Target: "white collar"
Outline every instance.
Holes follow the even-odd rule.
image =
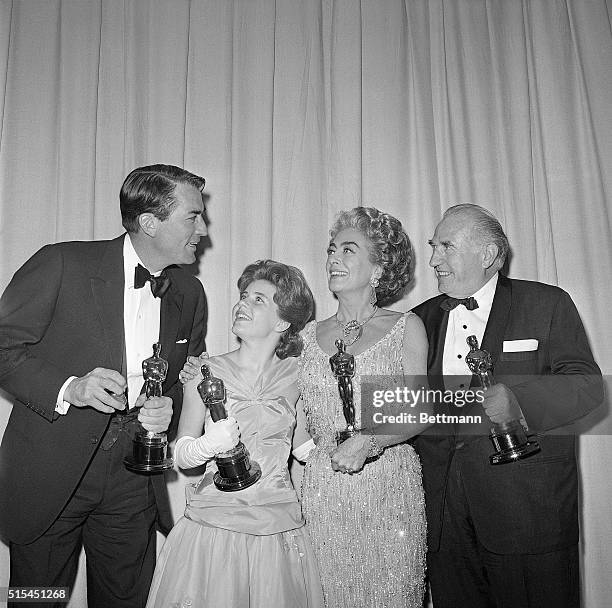
[[[478,302],[478,307],[484,310],[490,310],[494,297],[498,280],[499,273],[496,272],[477,292],[473,294],[474,299]]]
[[[139,257],[133,246],[129,233],[127,233],[124,240],[123,250],[124,270],[126,281],[126,286],[132,288],[134,287],[134,279],[135,269],[138,263],[149,270]],[[158,276],[162,273],[160,271],[156,273],[150,273],[154,276]]]

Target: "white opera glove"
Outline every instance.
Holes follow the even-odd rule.
[[[295,448],[292,452],[293,457],[300,462],[305,462],[311,452],[316,446],[315,442],[311,439],[306,442]]]
[[[209,422],[206,426],[205,434],[196,439],[188,436],[183,436],[177,440],[174,451],[174,458],[177,465],[184,469],[197,467],[207,462],[217,454],[228,451],[238,444],[240,433],[236,418],[231,417],[217,422]]]

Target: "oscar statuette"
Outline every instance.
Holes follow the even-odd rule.
[[[355,375],[355,360],[353,355],[346,352],[346,346],[343,340],[338,339],[334,342],[338,350],[329,360],[332,371],[337,380],[340,397],[342,403],[343,413],[346,424],[346,428],[336,432],[336,443],[339,445],[351,437],[362,433],[362,429],[356,428],[354,399],[352,379]],[[365,463],[371,462],[377,459],[379,455],[366,457]]]
[[[139,423],[139,427],[135,434],[132,445],[132,456],[124,458],[124,463],[127,469],[135,472],[146,473],[158,473],[172,468],[173,464],[172,458],[167,456],[168,444],[166,433],[159,433],[148,431]],[[145,383],[145,393],[147,398],[162,396],[162,384],[166,377],[168,368],[168,362],[160,356],[161,344],[158,342],[153,345],[153,356],[142,362],[143,375]]]
[[[490,437],[496,451],[489,457],[492,465],[504,464],[528,457],[540,451],[540,447],[536,440],[528,439],[526,430],[519,420],[512,420],[507,422],[493,425]],[[495,383],[492,372],[492,360],[489,351],[480,349],[476,336],[472,335],[466,339],[470,349],[465,359],[470,371],[480,379],[483,390],[487,390]]]
[[[241,441],[229,451],[215,455],[215,461],[218,470],[213,479],[215,485],[219,490],[228,492],[241,490],[250,486],[257,482],[261,476],[261,469],[258,463],[250,459],[249,452]],[[226,392],[223,381],[219,378],[213,376],[208,365],[204,364],[201,368],[203,379],[197,386],[198,392],[205,406],[209,409],[213,422],[228,418],[225,406]]]

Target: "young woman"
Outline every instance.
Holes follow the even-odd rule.
[[[311,317],[314,305],[312,295],[301,272],[293,267],[266,259],[247,266],[238,281],[240,298],[232,310],[232,331],[240,340],[239,348],[223,355],[199,361],[207,364],[213,375],[223,380],[227,393],[226,409],[230,418],[213,423],[197,391],[202,376],[199,372],[184,384],[184,397],[174,458],[181,468],[191,468],[207,463],[206,473],[198,483],[187,487],[187,504],[185,513],[172,530],[161,551],[146,608],[217,606],[227,608],[284,606],[311,608],[322,606],[320,581],[296,494],[291,482],[287,464],[296,422],[296,403],[298,399],[296,358],[301,351],[302,344],[299,332]],[[263,474],[255,484],[239,491],[222,492],[214,484],[214,455],[236,446],[239,432],[252,460],[260,465]],[[295,445],[303,444],[307,436],[303,430],[295,430]]]

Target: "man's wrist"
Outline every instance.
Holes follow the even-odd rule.
[[[76,376],[70,376],[64,383],[60,389],[57,399],[56,403],[55,412],[61,415],[65,415],[67,412],[71,404],[66,398],[67,396],[68,388],[71,382],[77,378]]]

